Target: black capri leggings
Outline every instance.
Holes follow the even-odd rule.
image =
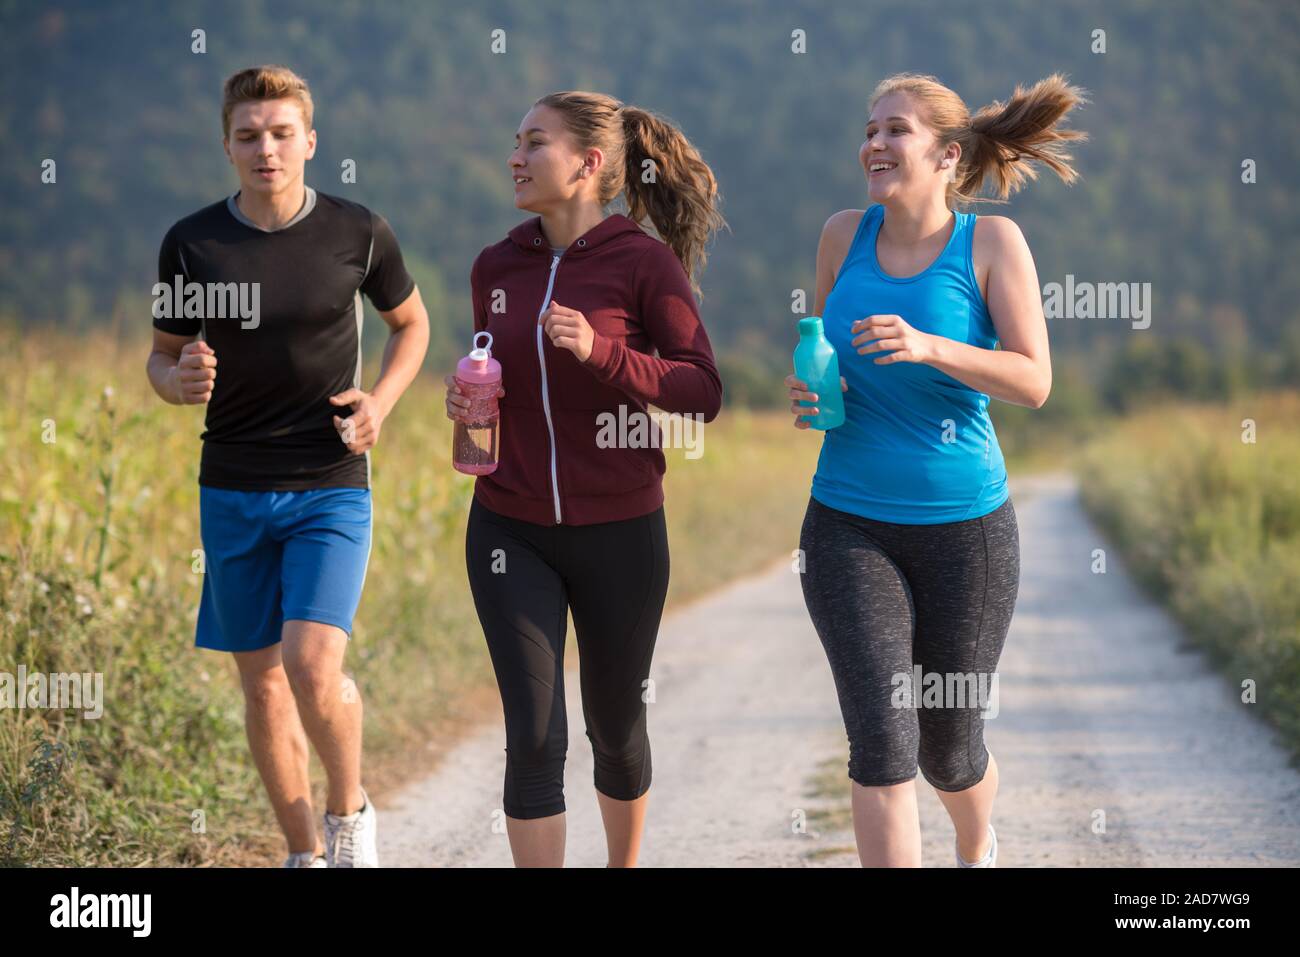
[[[1019,534],[1011,498],[989,514],[965,521],[927,525],[886,523],[839,511],[810,498],[802,527],[800,544],[806,565],[801,580],[807,609],[828,657],[849,742],[848,777],[863,786],[884,786],[914,779],[918,766],[927,781],[941,791],[961,791],[982,781],[987,765],[979,695],[955,694],[959,682],[968,690],[972,679],[992,682],[1013,613],[1019,582]],[[910,702],[901,696],[897,675],[906,674],[911,688],[914,665],[919,665],[923,678]],[[950,693],[927,699],[925,681],[930,672],[939,674]]]
[[[473,500],[465,535],[468,577],[503,702],[507,747],[503,809],[516,820],[546,817],[564,812],[563,773],[568,741],[563,661],[568,609],[572,609],[579,654],[581,696],[586,732],[593,746],[595,789],[615,799],[632,800],[647,792],[651,781],[651,759],[643,694],[669,582],[669,556],[664,509],[628,520],[577,526],[535,524],[500,515]]]

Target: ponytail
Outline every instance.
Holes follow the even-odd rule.
[[[1087,140],[1087,133],[1078,130],[1060,129],[1056,127],[1068,111],[1086,99],[1084,91],[1068,85],[1061,75],[1053,74],[1026,90],[1018,85],[1006,104],[996,101],[979,110],[968,124],[969,157],[963,156],[953,194],[962,202],[978,202],[976,195],[987,179],[993,181],[995,201],[1003,201],[1026,184],[1026,180],[1038,178],[1034,162],[1045,164],[1067,184],[1073,184],[1078,176],[1064,147],[1065,142]]]
[[[571,91],[547,94],[536,102],[559,111],[581,150],[599,148],[607,158],[598,179],[598,198],[603,207],[623,195],[630,218],[644,228],[647,221],[680,261],[696,296],[702,296],[697,278],[707,262],[706,246],[714,232],[727,225],[719,210],[719,194],[715,176],[696,149],[676,126],[655,114],[600,93]]]
[[[658,234],[673,251],[683,266],[697,295],[699,291],[696,277],[707,261],[705,247],[711,235],[726,224],[718,209],[718,187],[714,175],[697,150],[675,126],[650,112],[636,107],[625,106],[620,109],[623,124],[625,169],[624,190],[630,218],[639,223],[648,218]]]
[[[871,108],[888,93],[903,92],[914,98],[925,121],[943,147],[957,142],[962,152],[947,191],[948,206],[1003,201],[1038,175],[1035,163],[1043,163],[1069,185],[1079,177],[1063,144],[1089,138],[1084,131],[1060,128],[1059,124],[1070,110],[1087,101],[1087,91],[1069,84],[1060,73],[1050,75],[1026,90],[1018,85],[1007,103],[996,101],[980,109],[972,118],[960,96],[932,76],[903,72],[884,79],[872,93]],[[977,195],[988,181],[993,183],[993,197]]]

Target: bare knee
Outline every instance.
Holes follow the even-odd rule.
[[[320,712],[330,710],[338,703],[350,703],[359,699],[355,682],[342,673],[342,643],[346,643],[346,636],[338,629],[312,622],[286,623],[283,645],[284,670],[293,693],[300,705],[312,711]]]
[[[264,681],[251,686],[245,685],[244,690],[246,710],[261,716],[272,716],[282,714],[293,709],[295,705],[294,696],[287,682],[280,684]]]
[[[285,669],[288,684],[299,705],[311,711],[320,712],[328,710],[341,701],[349,700],[355,691],[355,685],[339,671],[313,662],[286,663]]]
[[[293,704],[293,692],[276,646],[254,652],[236,653],[236,662],[238,666],[241,686],[247,707],[260,713],[269,713]]]

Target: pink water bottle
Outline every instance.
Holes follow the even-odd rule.
[[[499,432],[499,412],[497,393],[501,387],[502,371],[500,363],[490,356],[492,337],[489,332],[479,332],[474,337],[474,348],[458,362],[455,379],[460,390],[470,401],[468,409],[453,422],[453,467],[460,472],[473,475],[485,475],[495,471],[498,464]],[[488,339],[485,347],[478,344],[480,335]]]

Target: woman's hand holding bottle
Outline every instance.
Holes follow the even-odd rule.
[[[454,420],[461,419],[470,405],[470,401],[458,384],[454,374],[448,374],[444,381],[447,388],[446,401],[447,418]],[[505,394],[504,387],[500,387],[495,395],[497,399],[503,398]]]
[[[795,414],[794,427],[801,429],[807,429],[811,427],[807,416],[815,416],[820,411],[815,405],[811,407],[799,405],[801,401],[816,403],[817,395],[806,390],[808,385],[791,374],[786,377],[785,384],[790,391],[789,396],[791,400],[791,411]],[[847,382],[842,375],[840,381],[842,391],[847,391]]]

